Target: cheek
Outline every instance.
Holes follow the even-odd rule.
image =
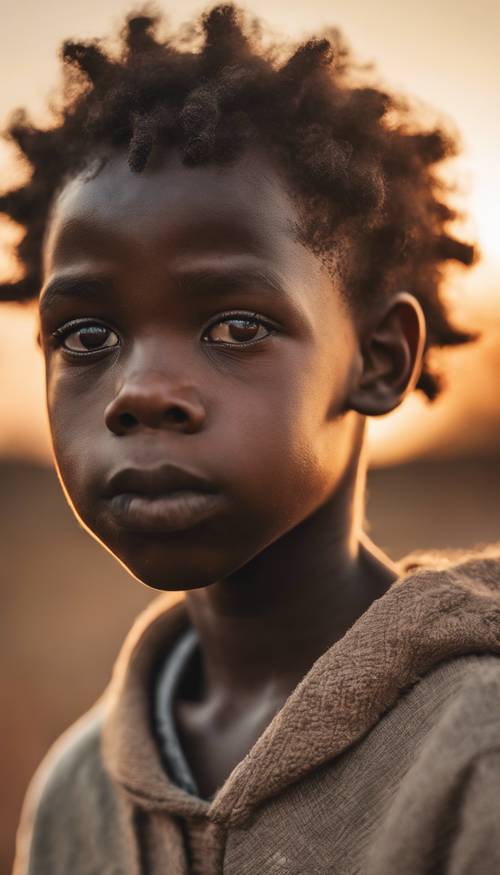
[[[92,479],[96,443],[104,427],[103,415],[102,386],[98,376],[93,380],[91,375],[66,372],[55,363],[47,367],[46,387],[47,409],[54,453],[60,476],[71,498],[77,505],[82,499],[87,485]]]
[[[289,359],[279,368],[270,368],[263,372],[261,381],[246,387],[239,386],[238,391],[231,400],[232,413],[226,416],[223,441],[227,449],[225,453],[225,474],[232,489],[241,488],[246,506],[254,508],[257,516],[275,516],[280,525],[289,525],[306,515],[327,497],[348,461],[348,447],[344,438],[346,423],[342,414],[347,390],[347,369],[343,360],[336,366],[336,361],[308,355],[299,362]]]

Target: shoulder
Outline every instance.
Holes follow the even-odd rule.
[[[491,654],[465,656],[453,662],[463,661],[466,665],[455,693],[453,704],[454,710],[459,710],[463,718],[471,727],[479,722],[488,728],[500,727],[500,655]],[[500,735],[494,733],[491,739],[500,743]],[[498,633],[500,637],[500,627]]]
[[[448,758],[455,772],[460,766],[465,767],[470,760],[495,748],[500,748],[500,655],[471,653],[443,661],[422,677],[405,695],[419,712],[425,711],[432,715],[430,722],[432,730],[424,736],[425,741],[421,752],[423,756],[428,748],[430,758],[438,755],[444,767]]]
[[[437,665],[406,693],[401,704],[406,720],[398,720],[399,735],[406,738],[401,742],[413,750],[389,803],[367,861],[367,870],[374,875],[386,875],[393,872],[424,872],[428,867],[455,875],[500,872],[500,810],[498,804],[500,796],[500,655],[465,655]]]
[[[429,770],[421,772],[424,781],[432,781],[437,769],[443,774],[453,775],[453,782],[455,790],[469,779],[471,772],[482,759],[497,758],[500,767],[500,656],[489,655],[471,655],[450,661],[448,668],[444,665],[441,670],[442,675],[453,673],[454,677],[450,685],[450,694],[422,753],[429,765]],[[499,768],[497,790],[500,795],[500,772]]]
[[[117,802],[114,788],[104,769],[101,754],[101,732],[105,711],[105,700],[101,699],[57,740],[45,757],[32,778],[24,802],[16,843],[16,858],[13,875],[36,875],[40,872],[79,872],[78,855],[86,851],[90,835],[95,848],[108,840],[102,831],[110,829],[116,820]]]
[[[500,656],[489,655],[470,655],[451,660],[435,668],[419,685],[437,713],[437,718],[419,750],[411,778],[413,791],[423,800],[433,799],[435,804],[446,809],[451,800],[463,797],[473,775],[484,767],[483,763],[496,763],[497,800],[500,796]]]
[[[441,661],[406,688],[386,711],[364,740],[364,755],[367,761],[376,760],[384,771],[391,769],[399,774],[395,797],[404,797],[401,807],[404,811],[411,797],[413,807],[419,798],[425,808],[430,798],[433,805],[446,804],[446,799],[453,795],[467,777],[473,764],[500,749],[500,655],[469,653]]]
[[[36,771],[26,794],[17,835],[16,858],[13,875],[86,875],[99,872],[107,875],[128,872],[132,864],[129,843],[135,829],[133,815],[123,787],[112,775],[109,760],[103,756],[105,725],[111,724],[110,716],[114,715],[113,730],[127,733],[127,727],[135,725],[131,710],[135,694],[124,697],[122,687],[137,689],[128,678],[130,663],[137,659],[142,669],[149,659],[153,662],[157,652],[163,646],[166,626],[183,627],[185,612],[183,602],[172,605],[172,598],[164,596],[157,597],[137,618],[126,637],[114,666],[112,679],[104,693],[94,706],[66,731],[53,745]],[[122,702],[122,710],[117,713],[117,701]]]
[[[419,574],[423,576],[435,575],[437,572],[441,577],[456,581],[462,579],[466,582],[474,582],[483,581],[486,586],[492,585],[492,592],[499,595],[498,584],[500,580],[500,541],[472,551],[459,549],[447,550],[416,550],[401,559],[397,564],[403,574]]]

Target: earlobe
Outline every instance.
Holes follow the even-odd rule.
[[[365,336],[360,342],[360,356],[361,362],[356,383],[353,387],[348,400],[348,408],[367,416],[378,416],[386,414],[394,410],[414,387],[418,379],[421,369],[426,336],[425,319],[421,306],[414,296],[405,292],[400,292],[393,298],[367,330]]]

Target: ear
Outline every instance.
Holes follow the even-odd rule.
[[[347,407],[364,415],[377,416],[385,414],[396,408],[407,394],[414,388],[420,374],[426,336],[425,319],[421,306],[415,297],[405,292],[400,292],[392,298],[388,305],[377,317],[376,321],[366,328],[365,337],[361,340],[359,377],[347,400]]]

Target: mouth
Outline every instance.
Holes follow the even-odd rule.
[[[158,532],[177,532],[189,529],[210,518],[221,509],[222,497],[208,480],[171,464],[147,469],[128,468],[120,470],[109,479],[106,489],[106,496],[113,519],[118,526],[133,531]]]

